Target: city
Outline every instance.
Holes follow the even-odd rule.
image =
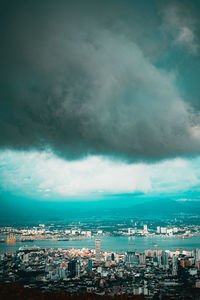
[[[132,251],[125,253],[107,252],[101,251],[101,239],[95,239],[95,249],[62,249],[35,247],[20,247],[15,253],[6,253],[0,255],[0,284],[7,283],[19,282],[23,284],[25,288],[40,289],[43,291],[58,290],[64,290],[72,294],[79,293],[92,293],[98,295],[105,295],[110,296],[127,294],[128,295],[142,295],[147,299],[152,299],[156,295],[172,297],[169,299],[181,299],[182,295],[192,297],[186,299],[197,299],[200,294],[200,249],[198,248],[191,251],[180,250],[172,251],[167,250],[163,251],[159,250],[145,250],[145,253],[139,253]]]
[[[100,296],[131,295],[139,295],[149,299],[154,299],[157,295],[174,299],[180,299],[187,296],[197,300],[200,295],[200,247],[192,248],[192,240],[199,246],[200,236],[200,227],[195,217],[192,225],[191,217],[183,219],[180,217],[173,220],[155,220],[127,219],[122,223],[112,220],[93,223],[88,222],[49,223],[45,224],[5,226],[0,226],[0,284],[20,283],[27,289],[38,289],[46,292],[63,290],[71,294],[91,294]],[[123,239],[120,251],[116,251],[116,243],[118,239]],[[140,246],[140,240],[143,248],[136,249]],[[168,245],[169,249],[162,249]],[[111,244],[107,243],[111,238]],[[146,244],[143,239],[147,239]],[[145,249],[145,245],[150,245]],[[172,245],[180,245],[175,247]]]

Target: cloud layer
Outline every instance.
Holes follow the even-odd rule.
[[[155,164],[145,164],[141,163],[135,164],[127,164],[119,162],[115,162],[99,157],[94,156],[81,161],[75,161],[67,162],[54,156],[52,153],[23,152],[9,151],[0,152],[0,174],[1,190],[5,192],[20,196],[29,197],[36,199],[69,199],[78,198],[92,200],[106,197],[107,199],[109,195],[115,195],[132,194],[134,200],[134,193],[142,193],[149,196],[154,195],[158,196],[161,194],[166,196],[174,193],[181,194],[185,192],[199,191],[200,175],[199,163],[200,158],[192,160],[176,159]]]
[[[70,159],[76,159],[84,156],[98,154],[119,157],[132,161],[140,159],[150,161],[174,156],[198,154],[200,150],[199,115],[190,99],[186,101],[176,82],[177,75],[172,66],[170,71],[157,66],[163,47],[157,35],[171,31],[176,19],[173,14],[179,15],[179,10],[174,11],[168,28],[166,24],[166,16],[170,10],[163,14],[164,6],[160,9],[156,1],[152,1],[153,8],[144,9],[139,2],[125,1],[57,1],[32,1],[28,2],[19,0],[15,5],[12,1],[4,1],[0,27],[3,40],[3,46],[0,52],[2,69],[1,74],[0,99],[1,103],[0,122],[1,133],[0,146],[4,148],[27,149],[40,149],[51,148],[57,155]],[[195,50],[192,54],[198,55],[198,48],[194,33],[194,23],[190,28],[187,24],[179,22],[182,27],[172,38],[178,43],[190,44]],[[142,21],[146,18],[147,25]]]

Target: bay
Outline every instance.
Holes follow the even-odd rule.
[[[195,248],[200,248],[200,236],[194,237],[188,239],[184,239],[175,237],[131,237],[121,236],[119,237],[99,237],[85,238],[73,240],[64,241],[39,240],[29,243],[31,242],[17,242],[14,244],[0,243],[0,253],[13,252],[17,250],[23,246],[33,247],[34,246],[50,248],[56,248],[69,249],[73,248],[78,249],[84,248],[93,249],[95,248],[95,238],[101,238],[101,251],[111,251],[121,253],[123,253],[130,250],[143,253],[146,249],[164,250],[168,250],[175,251],[176,249],[192,251]]]

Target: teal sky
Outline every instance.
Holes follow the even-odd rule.
[[[182,201],[199,201],[200,181],[200,23],[200,2],[195,0],[171,1],[160,0],[132,1],[127,0],[45,1],[3,1],[0,16],[0,30],[3,45],[0,50],[0,62],[2,67],[0,71],[0,203],[18,204],[19,199],[23,199],[24,203],[56,201],[105,201],[125,206],[155,198],[171,198]]]

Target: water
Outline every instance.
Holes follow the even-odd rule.
[[[101,251],[112,251],[122,253],[126,252],[128,250],[133,250],[143,253],[146,249],[167,250],[167,249],[172,251],[176,249],[184,248],[184,250],[190,251],[195,248],[200,248],[200,236],[196,237],[193,237],[189,239],[185,239],[174,237],[129,237],[122,236],[118,237],[101,237]],[[74,248],[79,249],[84,248],[95,249],[95,237],[92,238],[86,238],[78,240],[61,241],[39,240],[32,243],[21,242],[17,242],[14,244],[0,243],[0,253],[11,252],[17,251],[19,247],[26,246],[32,247],[33,246],[58,248],[67,249]],[[155,248],[154,245],[159,245]]]

